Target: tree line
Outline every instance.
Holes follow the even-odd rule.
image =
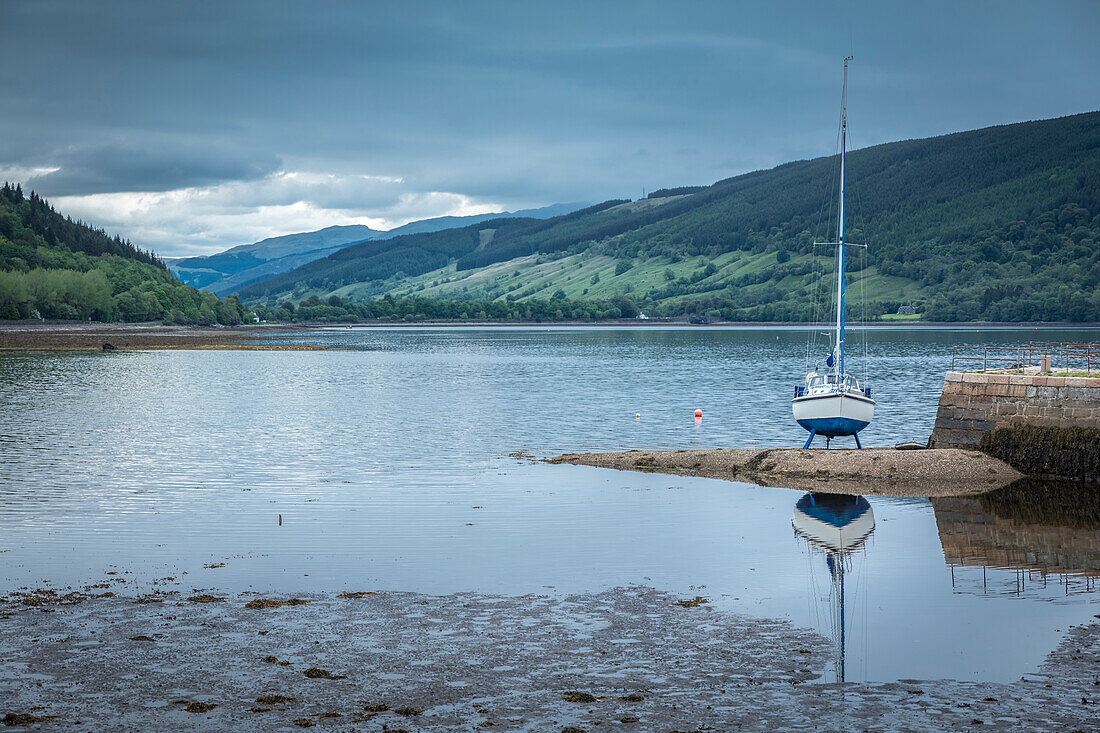
[[[126,240],[59,214],[35,192],[25,195],[19,185],[5,184],[0,190],[0,320],[39,319],[114,321],[163,321],[167,323],[211,325],[217,323],[228,325],[250,321],[253,315],[236,297],[222,299],[180,283],[151,251],[142,250]]]

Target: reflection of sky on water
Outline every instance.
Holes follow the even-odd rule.
[[[739,445],[746,423],[772,444],[802,431],[789,420],[786,377],[771,396],[754,376],[749,389],[732,380],[773,347],[774,333],[705,332],[543,334],[532,329],[505,333],[371,332],[355,336],[377,350],[348,352],[155,352],[112,355],[0,355],[0,403],[8,413],[0,440],[0,587],[96,582],[113,565],[132,572],[124,592],[144,590],[155,576],[174,575],[189,589],[300,591],[384,588],[439,593],[471,590],[509,594],[582,591],[635,583],[706,597],[722,608],[814,626],[827,635],[813,583],[829,575],[824,558],[791,532],[792,509],[803,493],[696,479],[527,463],[501,456],[525,448],[543,454],[572,449],[683,445]],[[1097,610],[1096,593],[1066,594],[1056,581],[1018,596],[961,591],[945,560],[940,513],[927,500],[870,499],[877,527],[864,548],[852,556],[847,679],[931,678],[1013,680],[1037,667],[1071,624],[1088,621]],[[926,345],[897,332],[881,351],[914,354]],[[915,423],[930,422],[935,409],[911,397]],[[1005,583],[1018,571],[989,569],[986,576]],[[795,363],[768,363],[769,375],[795,369]],[[705,409],[700,426],[690,416],[696,405]],[[203,569],[202,564],[226,560],[227,568]]]

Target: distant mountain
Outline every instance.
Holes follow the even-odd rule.
[[[169,261],[168,266],[184,283],[219,294],[226,294],[249,282],[275,275],[329,254],[348,244],[375,238],[386,233],[361,225],[328,227],[314,232],[292,234],[270,238],[251,244],[238,246],[214,255],[187,258]]]
[[[524,302],[557,302],[562,315],[607,311],[601,303],[625,297],[650,316],[699,316],[731,320],[798,321],[826,319],[830,307],[819,295],[831,292],[832,249],[813,244],[835,238],[836,156],[794,162],[724,180],[709,186],[665,189],[639,201],[612,201],[545,220],[497,218],[446,231],[411,234],[387,241],[359,243],[239,291],[241,297],[267,306],[316,298],[360,302],[386,295],[466,302],[499,301],[503,312],[522,312]],[[848,262],[850,319],[886,317],[909,305],[929,321],[1100,321],[1100,111],[1055,119],[1020,123],[865,148],[848,153],[848,239],[868,247],[852,250]]]
[[[402,235],[431,232],[466,226],[497,218],[522,218],[547,219],[566,214],[589,205],[582,203],[551,204],[544,207],[507,212],[460,216],[440,217],[412,222],[385,232],[383,237],[378,237],[374,239],[387,239]]]
[[[215,255],[164,260],[169,268],[184,283],[222,295],[230,294],[251,283],[267,279],[329,255],[353,243],[390,239],[404,234],[431,232],[460,227],[503,216],[522,216],[536,218],[546,218],[579,208],[584,204],[557,204],[540,208],[507,213],[439,217],[412,222],[388,231],[375,230],[363,225],[333,226],[316,231],[273,237],[251,244],[237,246]]]

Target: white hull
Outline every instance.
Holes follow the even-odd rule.
[[[849,523],[839,527],[808,515],[796,508],[793,517],[793,526],[798,533],[809,541],[822,549],[845,553],[850,552],[861,547],[866,539],[875,529],[874,515],[870,509]]]
[[[837,392],[839,393],[811,395],[795,398],[792,402],[793,415],[796,421],[805,428],[826,436],[854,435],[868,425],[873,418],[875,402],[865,396]]]

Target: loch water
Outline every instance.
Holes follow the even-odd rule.
[[[794,528],[801,492],[722,481],[546,464],[534,460],[564,452],[626,449],[801,446],[806,434],[790,417],[790,396],[812,357],[824,357],[823,338],[807,328],[536,327],[338,328],[277,335],[273,342],[335,347],[321,351],[0,352],[0,594],[22,587],[79,587],[105,581],[121,595],[153,589],[285,593],[396,590],[430,593],[569,594],[637,584],[704,599],[724,611],[790,621],[836,639],[836,558]],[[1010,681],[1036,671],[1070,628],[1100,614],[1100,517],[1096,499],[1073,488],[1024,485],[981,497],[927,500],[866,497],[874,529],[844,557],[846,679],[854,680],[936,679]],[[856,376],[868,376],[879,404],[875,420],[861,436],[866,447],[928,439],[952,345],[1018,345],[1033,341],[1097,341],[1098,329],[895,328],[849,331],[849,351]]]

